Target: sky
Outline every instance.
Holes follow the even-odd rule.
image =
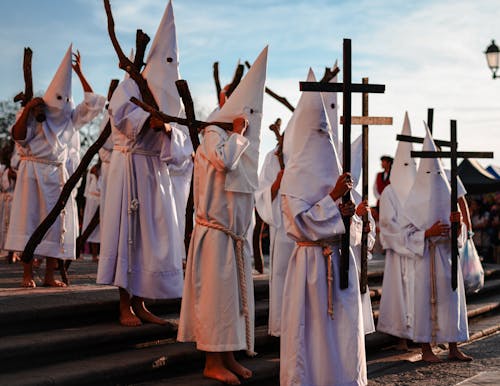
[[[370,132],[370,182],[380,168],[379,157],[384,154],[394,155],[397,145],[394,137],[401,131],[405,110],[409,115],[413,134],[423,136],[428,107],[434,108],[434,136],[441,139],[449,139],[450,119],[457,119],[459,150],[496,152],[494,160],[479,160],[482,165],[500,164],[500,79],[493,80],[483,53],[493,38],[500,39],[500,8],[495,0],[421,0],[417,2],[398,0],[232,0],[173,0],[176,23],[181,75],[189,84],[196,108],[202,118],[215,107],[216,97],[212,68],[214,62],[219,61],[221,83],[229,83],[238,60],[252,62],[265,45],[269,45],[268,67],[266,85],[295,105],[300,95],[298,82],[304,80],[310,66],[320,78],[326,66],[332,66],[337,58],[342,69],[342,43],[344,38],[352,39],[352,82],[361,82],[361,77],[369,77],[370,83],[386,84],[386,93],[370,95],[369,107],[371,116],[393,116],[394,126],[371,127]],[[81,52],[84,73],[96,92],[106,95],[110,79],[123,77],[107,32],[105,11],[101,0],[2,0],[0,16],[0,100],[10,99],[24,88],[22,73],[23,47],[32,47],[34,89],[41,92],[47,87],[69,44]],[[118,38],[125,53],[135,46],[135,32],[139,27],[153,38],[168,1],[162,0],[111,0]],[[261,158],[275,146],[275,139],[268,127],[279,116],[286,124],[291,113],[278,102],[266,95],[264,102]],[[361,95],[353,95],[353,115],[359,115],[361,110]],[[72,89],[76,102],[81,101],[81,87],[75,76]],[[360,127],[353,127],[353,140],[360,132]]]

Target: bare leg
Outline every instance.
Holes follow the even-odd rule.
[[[232,352],[226,352],[221,354],[223,354],[223,359],[225,367],[226,367],[233,372],[238,375],[245,379],[248,379],[252,377],[252,371],[238,363],[234,357],[234,353]]]
[[[131,302],[132,309],[137,316],[143,321],[161,325],[166,325],[167,321],[156,316],[149,311],[145,306],[143,298],[139,297],[133,296]]]
[[[223,358],[226,353],[216,352],[206,352],[206,362],[205,367],[203,373],[204,377],[209,378],[215,379],[224,383],[232,385],[240,385],[241,383],[236,375],[227,368],[224,363],[224,358]]]
[[[131,306],[131,302],[129,293],[124,289],[120,287],[119,289],[120,301],[120,324],[124,326],[133,327],[142,325],[141,321],[134,313]]]
[[[46,268],[44,281],[43,286],[60,287],[66,287],[66,284],[61,281],[55,279],[54,277],[54,273],[55,269],[58,264],[58,262],[56,258],[48,257],[46,257]]]
[[[89,243],[92,256],[92,261],[97,262],[98,260],[98,249],[99,245],[96,243]]]
[[[23,262],[23,274],[22,287],[28,288],[32,288],[36,287],[36,284],[33,278],[33,275],[32,262],[28,263]]]
[[[395,347],[397,351],[398,350],[403,351],[408,351],[408,347],[407,340],[404,338],[400,338],[398,341],[398,342]]]
[[[433,363],[439,363],[443,361],[437,357],[433,352],[431,347],[429,343],[424,343],[421,345],[422,349],[422,360],[426,362]]]
[[[465,354],[460,350],[459,349],[456,342],[449,342],[449,352],[448,359],[449,359],[468,362],[468,361],[472,361],[474,359],[472,357]]]

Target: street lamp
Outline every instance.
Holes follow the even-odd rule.
[[[493,79],[497,79],[496,71],[498,70],[499,66],[499,62],[500,50],[498,46],[496,45],[494,40],[492,40],[491,44],[488,46],[485,52],[487,63],[493,74]]]

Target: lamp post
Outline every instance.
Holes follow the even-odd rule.
[[[492,40],[491,44],[488,46],[485,52],[487,63],[493,74],[493,79],[496,79],[497,77],[496,73],[499,67],[499,63],[500,51],[499,47],[496,45],[494,40]]]

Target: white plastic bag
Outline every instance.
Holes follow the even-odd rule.
[[[484,271],[478,254],[472,239],[472,237],[468,237],[466,242],[461,252],[460,257],[461,268],[464,281],[464,286],[467,294],[478,292],[484,285]]]

